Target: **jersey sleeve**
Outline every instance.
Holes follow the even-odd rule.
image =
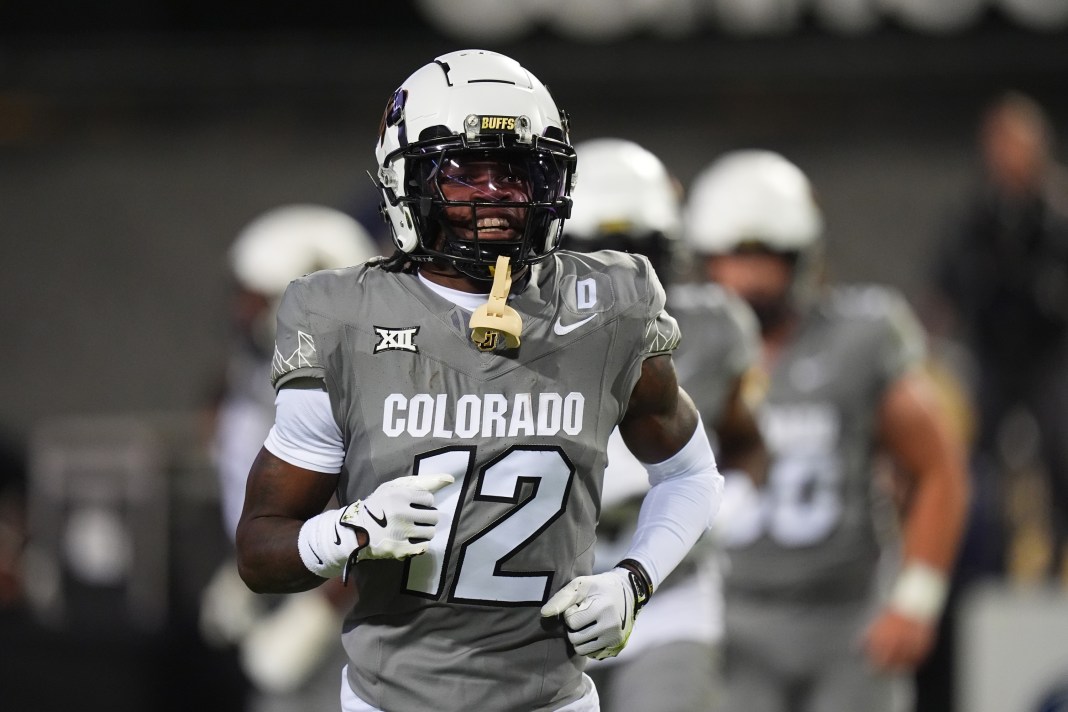
[[[645,263],[646,273],[649,285],[648,315],[641,345],[641,355],[643,359],[672,352],[678,347],[681,340],[681,333],[678,323],[665,309],[666,297],[665,292],[655,272],[645,258],[639,258]]]
[[[739,298],[725,294],[726,299],[724,309],[729,332],[728,340],[731,345],[727,357],[727,366],[733,376],[740,378],[756,364],[760,353],[761,343],[758,323],[750,308]]]
[[[877,356],[882,379],[885,384],[891,383],[913,369],[919,367],[926,356],[926,338],[924,330],[918,319],[904,297],[897,292],[886,290],[881,295],[885,301],[880,320],[881,331]]]
[[[308,377],[323,379],[325,374],[316,345],[315,336],[305,304],[305,284],[301,279],[293,282],[287,287],[277,311],[275,345],[270,378],[271,384],[276,390],[295,379]]]

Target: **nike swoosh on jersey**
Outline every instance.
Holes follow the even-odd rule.
[[[381,517],[375,516],[368,508],[367,513],[369,517],[378,525],[384,529],[387,525],[387,518],[384,513]]]
[[[335,544],[339,546],[341,545],[341,538],[339,532],[336,527],[336,525],[334,526],[335,532]]]
[[[560,317],[554,323],[553,330],[556,335],[566,335],[597,317],[596,315],[593,315],[574,323],[566,325],[562,324]]]

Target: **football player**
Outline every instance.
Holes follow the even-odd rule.
[[[722,485],[699,414],[677,381],[670,355],[680,339],[677,324],[664,310],[664,292],[646,259],[617,253],[586,255],[558,251],[562,225],[570,210],[575,158],[566,119],[542,83],[511,58],[478,49],[443,54],[411,75],[389,99],[377,139],[377,182],[397,250],[391,258],[350,269],[319,272],[291,283],[280,305],[272,380],[277,390],[275,423],[250,473],[237,539],[241,576],[254,591],[302,591],[339,576],[357,587],[360,598],[347,617],[342,638],[349,657],[340,688],[345,712],[373,710],[597,710],[597,692],[583,670],[587,657],[614,656],[624,647],[639,609],[707,527]],[[645,463],[652,483],[633,540],[616,567],[597,575],[591,571],[608,437],[617,424],[629,448]],[[323,511],[335,490],[342,506]]]
[[[275,410],[273,392],[268,383],[274,342],[274,312],[290,280],[321,269],[355,265],[380,254],[372,238],[363,226],[347,214],[325,206],[310,204],[288,204],[271,209],[244,226],[229,249],[229,264],[234,283],[232,322],[234,341],[230,349],[223,393],[214,411],[213,456],[218,473],[225,530],[233,540],[242,508],[248,471],[272,425]],[[341,652],[337,639],[342,614],[351,605],[354,591],[335,582],[307,593],[268,602],[249,591],[241,582],[232,556],[220,566],[202,595],[200,626],[206,639],[219,645],[238,645],[241,663],[256,691],[249,703],[254,711],[289,706],[307,710],[336,708],[337,694],[314,689],[314,683]]]
[[[766,451],[742,387],[758,352],[759,337],[756,321],[745,302],[711,282],[682,282],[687,262],[681,243],[681,187],[657,156],[633,141],[602,137],[576,145],[579,167],[572,214],[564,227],[565,247],[585,251],[612,249],[642,254],[649,258],[667,289],[667,303],[685,336],[674,356],[681,386],[692,396],[716,446],[717,461],[725,477],[765,474]],[[665,582],[637,622],[627,648],[618,656],[597,662],[588,670],[598,686],[604,710],[615,712],[706,712],[716,706],[721,687],[719,680],[722,599],[720,576],[714,550],[704,538]],[[628,545],[649,481],[643,469],[615,432],[609,442],[595,568],[611,565],[619,557],[614,548]]]
[[[686,213],[687,236],[694,249],[705,256],[709,276],[740,295],[752,306],[760,323],[765,388],[757,416],[772,459],[766,486],[757,492],[741,477],[729,482],[721,531],[731,554],[725,577],[727,709],[748,712],[827,710],[890,711],[905,676],[931,648],[966,510],[966,483],[961,443],[953,437],[922,369],[925,337],[903,297],[881,286],[827,287],[821,281],[823,220],[807,177],[785,157],[767,150],[729,152],[701,173],[694,182]],[[883,451],[910,477],[911,495],[899,550],[882,547],[879,499],[873,495],[873,457]],[[881,550],[891,559],[893,582],[884,593],[880,584]]]

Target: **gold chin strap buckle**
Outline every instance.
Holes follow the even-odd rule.
[[[490,268],[493,275],[493,279],[488,302],[474,310],[468,325],[472,330],[471,337],[480,351],[492,351],[497,349],[503,339],[504,348],[509,349],[519,348],[522,328],[522,320],[518,312],[506,304],[512,282],[508,256],[498,256],[496,266]]]

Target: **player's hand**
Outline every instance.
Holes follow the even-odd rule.
[[[439,519],[439,514],[434,505],[433,493],[452,483],[455,479],[449,474],[435,474],[403,477],[384,483],[365,499],[353,502],[342,510],[339,523],[357,532],[361,530],[367,534],[367,544],[358,550],[357,560],[374,559],[402,559],[426,552]]]
[[[933,646],[936,636],[936,622],[926,622],[904,616],[891,608],[885,608],[866,631],[862,642],[865,652],[872,665],[878,670],[896,672],[911,671],[925,659]]]
[[[631,633],[637,611],[637,593],[630,579],[630,571],[618,567],[610,571],[596,575],[577,577],[557,592],[541,609],[541,616],[546,617],[561,615],[568,629],[568,637],[576,652],[595,659],[602,659],[618,655],[624,647]]]
[[[263,598],[252,592],[239,576],[236,561],[227,558],[218,568],[201,593],[198,624],[201,634],[205,641],[218,648],[235,644],[244,638],[264,612]]]
[[[321,667],[323,662],[336,647],[344,616],[336,609],[319,588],[285,596],[281,604],[257,622],[241,642],[239,651],[241,665],[250,680],[259,690],[272,694],[290,694],[303,687]]]
[[[448,473],[401,477],[382,484],[368,497],[353,502],[343,508],[326,511],[308,520],[301,528],[297,543],[301,558],[310,571],[329,579],[343,572],[352,558],[356,560],[375,559],[402,559],[426,552],[440,516],[434,505],[433,493],[452,483],[455,479]]]

